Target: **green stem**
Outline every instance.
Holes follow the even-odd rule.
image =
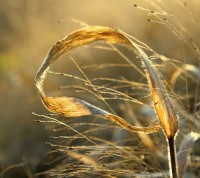
[[[170,161],[169,162],[169,167],[171,172],[170,173],[171,176],[170,177],[174,178],[178,178],[177,168],[176,155],[175,144],[175,140],[174,138],[176,137],[170,137],[172,138],[168,138],[169,150]]]

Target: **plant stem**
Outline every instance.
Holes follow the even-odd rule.
[[[169,139],[168,137],[169,151],[169,159],[170,157],[169,166],[171,172],[170,173],[170,177],[174,178],[178,178],[177,167],[176,157],[175,142],[175,137],[170,137]]]

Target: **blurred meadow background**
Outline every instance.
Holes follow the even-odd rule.
[[[39,114],[49,114],[42,104],[36,90],[34,82],[36,73],[50,47],[56,42],[73,31],[82,27],[86,24],[90,25],[109,26],[107,27],[118,28],[135,37],[149,46],[158,53],[183,63],[191,64],[199,68],[200,62],[200,56],[199,45],[200,35],[199,12],[200,2],[196,0],[177,0],[173,1],[161,0],[150,1],[146,0],[108,0],[83,0],[44,0],[40,1],[32,0],[1,0],[0,11],[0,171],[5,172],[4,177],[27,177],[43,170],[45,158],[52,147],[47,144],[52,133],[52,126],[35,122],[38,118],[32,112]],[[101,49],[96,48],[82,47],[72,54],[89,76],[94,77],[101,74],[105,77],[115,77],[124,78],[147,84],[146,79],[139,77],[137,72],[132,69],[123,69],[119,68],[109,69],[102,74],[100,64],[111,63],[121,64],[119,56],[111,52]],[[58,86],[66,86],[74,82],[73,78],[64,78],[53,75],[48,81],[46,88],[48,94],[52,92],[55,95],[70,95],[74,96],[74,92],[70,90],[59,90]],[[137,105],[132,106],[120,103],[117,105],[116,101],[109,103],[120,116],[141,118],[147,113]],[[58,72],[69,73],[73,75],[80,73],[71,60],[66,61],[67,55],[53,67]],[[119,141],[120,139],[133,138],[134,142],[141,146],[144,151],[143,144],[139,140],[140,137],[130,134],[127,138],[127,132],[120,131],[113,135],[109,132],[101,138],[114,141],[114,136]],[[190,85],[184,81],[180,81],[175,87],[177,94],[184,95],[187,89],[189,94],[195,93],[193,89],[200,87],[194,82]],[[189,112],[193,113],[195,104],[200,102],[198,92],[198,98],[191,97],[190,101],[186,100],[185,109]],[[132,96],[145,102],[149,95],[147,91],[139,88]],[[93,98],[84,96],[80,93],[76,94],[77,98],[81,98],[87,101],[93,101],[93,104],[106,108],[103,104],[98,102]],[[162,66],[160,67],[166,79],[169,79],[171,71]],[[199,166],[194,166],[193,175],[200,176]],[[150,146],[152,148],[159,145],[156,141],[157,137],[162,137],[162,133],[155,135],[155,146]],[[127,50],[122,48],[129,58],[136,58]],[[135,60],[136,65],[141,69],[141,64],[139,60]],[[161,150],[167,148],[164,144],[160,146]],[[195,146],[197,150],[200,146],[199,142]],[[196,151],[195,155],[200,155],[199,151]],[[161,169],[166,169],[167,165],[163,166]],[[123,92],[131,92],[130,89]],[[157,160],[160,165],[163,162]],[[96,67],[91,67],[96,63]],[[133,112],[131,107],[135,107]],[[131,139],[126,142],[131,143]],[[140,159],[144,153],[141,153]],[[98,64],[99,69],[96,70]],[[197,114],[198,108],[195,110]],[[75,118],[74,122],[78,122]],[[102,134],[99,130],[98,134]],[[126,143],[118,143],[122,145]]]

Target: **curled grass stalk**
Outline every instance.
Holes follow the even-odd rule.
[[[51,48],[39,70],[37,74],[35,83],[39,94],[43,103],[48,110],[54,113],[62,115],[68,118],[71,117],[88,116],[93,115],[100,116],[112,121],[130,132],[136,132],[148,134],[153,133],[158,131],[161,127],[167,139],[169,146],[169,154],[170,160],[169,164],[171,177],[178,177],[177,165],[175,149],[175,140],[176,134],[178,130],[178,118],[170,99],[168,92],[160,75],[156,67],[144,51],[141,45],[147,47],[147,46],[140,42],[136,39],[131,37],[122,31],[114,29],[108,27],[94,26],[89,26],[73,32],[64,39],[59,41]],[[50,97],[46,96],[43,88],[43,84],[46,76],[50,67],[54,61],[58,60],[61,55],[68,52],[73,49],[96,41],[105,41],[111,44],[119,43],[126,46],[134,51],[140,58],[144,67],[145,71],[152,97],[152,100],[154,104],[155,111],[159,119],[159,123],[155,123],[147,127],[137,127],[130,124],[120,117],[107,111],[101,109],[83,100],[71,97]],[[98,96],[99,93],[95,87],[84,74],[84,76],[88,84],[94,88]],[[135,66],[129,59],[125,58],[127,63],[135,68]],[[76,62],[76,66],[78,67]]]
[[[113,29],[107,27],[93,26],[91,27],[86,27],[76,31],[71,34],[62,40],[58,42],[52,47],[44,61],[36,76],[36,86],[43,102],[47,109],[54,113],[61,114],[67,117],[73,117],[95,115],[100,115],[118,124],[125,129],[131,132],[135,132],[152,133],[157,131],[160,127],[159,123],[155,123],[151,126],[145,128],[141,128],[133,126],[126,122],[125,120],[118,116],[110,113],[88,103],[82,100],[70,97],[46,97],[43,87],[44,80],[48,71],[48,69],[52,63],[58,59],[63,53],[67,52],[72,49],[95,41],[105,41],[111,43],[122,43],[120,44],[131,46],[131,41],[127,38],[121,33]],[[133,64],[128,59],[128,63],[133,66]]]

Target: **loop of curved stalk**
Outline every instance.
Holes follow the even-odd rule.
[[[170,140],[174,140],[176,134],[178,130],[178,119],[173,107],[170,101],[169,95],[166,89],[157,69],[153,63],[148,57],[144,51],[141,46],[141,41],[138,45],[138,40],[130,37],[130,36],[119,30],[116,30],[108,27],[94,26],[89,26],[73,32],[65,38],[57,42],[50,50],[36,76],[36,81],[35,81],[38,92],[44,104],[48,110],[54,113],[61,114],[67,117],[75,117],[82,116],[97,115],[102,116],[114,122],[119,125],[123,128],[131,132],[140,132],[148,134],[158,131],[161,126],[170,144]],[[52,63],[57,60],[63,54],[73,49],[96,41],[105,41],[111,44],[115,43],[119,43],[125,45],[133,50],[136,54],[140,56],[142,62],[145,69],[147,79],[149,83],[149,87],[152,95],[152,99],[154,103],[154,107],[158,117],[160,124],[156,123],[151,126],[147,127],[136,127],[129,124],[125,120],[118,116],[101,109],[86,102],[85,101],[70,97],[47,97],[44,91],[43,86],[44,80],[46,76],[48,70]],[[173,177],[177,177],[176,161],[174,166],[171,161],[172,171]],[[176,160],[176,159],[175,154],[170,154],[171,160]],[[130,60],[126,60],[129,65],[135,67]],[[170,149],[175,148],[171,146]],[[174,141],[172,144],[174,145]]]

